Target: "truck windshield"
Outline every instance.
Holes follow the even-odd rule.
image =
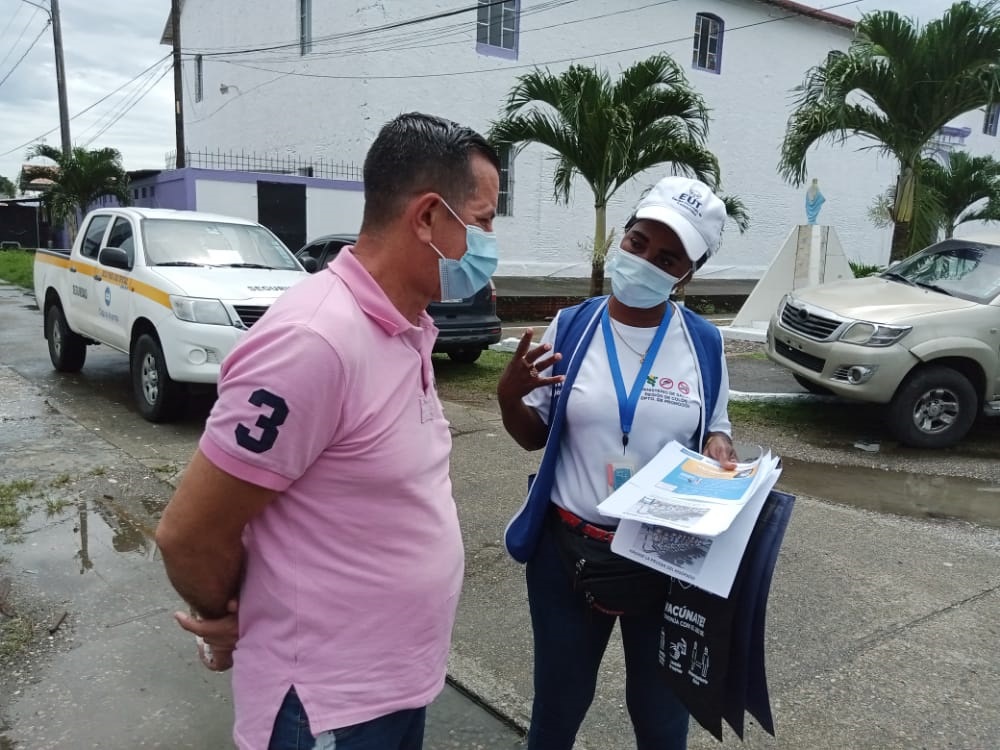
[[[1000,293],[1000,247],[952,239],[930,247],[898,263],[882,274],[883,278],[901,281],[945,294],[983,304],[993,301]]]
[[[222,222],[147,218],[141,222],[147,265],[198,266],[298,270],[298,266],[291,253],[273,234],[258,226]]]

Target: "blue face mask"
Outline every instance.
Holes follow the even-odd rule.
[[[498,252],[496,235],[473,225],[466,225],[442,198],[442,202],[455,218],[466,227],[466,253],[458,260],[446,258],[433,243],[428,243],[439,255],[439,268],[441,292],[441,301],[456,301],[470,297],[487,285],[498,264]]]
[[[609,259],[606,268],[611,278],[612,292],[619,301],[630,307],[644,309],[652,308],[666,301],[680,280],[656,267],[651,263],[626,251],[618,250]]]

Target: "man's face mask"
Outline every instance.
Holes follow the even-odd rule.
[[[459,260],[449,259],[432,243],[428,243],[439,256],[439,268],[441,292],[441,301],[455,301],[470,297],[487,285],[498,264],[498,251],[496,235],[492,232],[487,232],[478,226],[466,224],[442,197],[442,203],[448,210],[466,229],[466,252]]]

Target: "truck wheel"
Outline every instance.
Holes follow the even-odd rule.
[[[86,355],[86,346],[85,339],[75,333],[69,328],[62,310],[58,304],[54,304],[48,308],[45,317],[45,330],[50,358],[55,369],[60,372],[75,373],[80,371],[85,363]]]
[[[161,346],[155,337],[149,334],[144,334],[138,337],[132,352],[131,371],[135,400],[139,411],[144,418],[152,422],[170,422],[180,417],[182,411],[184,391],[183,386],[172,380],[169,376]]]
[[[482,349],[459,349],[450,351],[447,353],[450,359],[458,363],[469,364],[476,362],[479,358],[482,352]]]
[[[914,371],[899,388],[889,406],[889,429],[902,444],[920,448],[943,448],[952,446],[965,436],[975,420],[979,406],[977,394],[968,379],[958,371],[942,365],[929,365]]]

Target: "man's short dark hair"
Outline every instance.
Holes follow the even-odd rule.
[[[401,115],[384,125],[369,150],[363,168],[365,202],[362,228],[378,228],[398,215],[405,201],[423,192],[437,192],[452,206],[460,206],[474,193],[476,186],[470,165],[472,154],[479,153],[500,170],[499,156],[482,135],[471,129],[449,120],[431,115],[413,112]]]

